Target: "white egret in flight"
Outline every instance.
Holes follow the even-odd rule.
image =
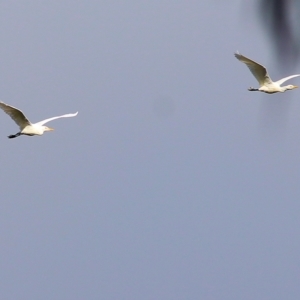
[[[279,92],[284,92],[288,90],[292,90],[299,87],[293,85],[281,86],[284,82],[292,78],[300,76],[300,74],[294,75],[289,76],[275,82],[273,82],[268,74],[267,69],[263,66],[244,56],[237,52],[236,51],[235,56],[239,61],[245,63],[259,83],[260,87],[257,89],[251,87],[247,90],[252,91],[258,91],[267,93],[271,94]]]
[[[9,135],[8,138],[13,138],[17,137],[21,135],[29,135],[27,136],[42,135],[46,131],[52,131],[55,129],[45,126],[44,125],[44,124],[56,119],[60,118],[69,117],[73,117],[75,116],[79,113],[77,112],[73,114],[67,114],[50,118],[47,119],[34,124],[31,123],[23,113],[23,112],[16,108],[6,104],[2,102],[0,102],[0,108],[12,118],[19,127],[21,131],[14,135]]]

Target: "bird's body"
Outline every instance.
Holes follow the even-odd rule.
[[[44,132],[45,131],[43,127],[41,126],[39,126],[35,124],[30,124],[32,125],[27,125],[21,132],[22,134],[31,136],[36,135],[42,135]]]
[[[0,108],[12,118],[19,127],[21,132],[16,133],[18,134],[8,136],[9,138],[13,138],[17,137],[21,135],[29,135],[27,136],[42,135],[46,131],[53,131],[54,129],[43,125],[53,120],[60,118],[69,117],[73,117],[75,116],[79,113],[77,112],[73,114],[67,114],[60,116],[50,118],[39,122],[34,124],[31,123],[23,113],[23,112],[16,108],[6,104],[2,102],[0,102]]]
[[[257,91],[264,92],[270,94],[276,93],[279,92],[283,92],[297,88],[299,86],[289,85],[285,86],[281,86],[284,82],[292,78],[300,76],[300,74],[294,75],[289,76],[275,82],[272,81],[265,67],[244,56],[237,52],[236,51],[235,56],[239,61],[245,63],[259,83],[260,87],[257,89],[251,87],[247,90],[252,91]]]

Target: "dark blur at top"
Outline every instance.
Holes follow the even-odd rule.
[[[263,26],[265,27],[273,42],[279,66],[281,69],[290,70],[294,69],[299,59],[299,43],[300,13],[300,5],[299,0],[259,0],[259,4],[258,7]]]

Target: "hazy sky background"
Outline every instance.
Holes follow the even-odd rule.
[[[48,124],[56,130],[41,137],[20,137],[9,141],[7,135],[16,133],[19,129],[4,112],[0,112],[1,166],[0,254],[0,281],[1,299],[73,299],[126,299],[131,300],[190,299],[221,300],[244,299],[300,299],[299,270],[300,236],[300,111],[299,90],[273,95],[247,92],[248,86],[257,86],[256,81],[247,68],[232,56],[236,50],[266,65],[273,79],[285,77],[277,68],[270,42],[258,21],[254,1],[92,1],[3,1],[0,6],[0,100],[22,109],[32,122],[53,116],[79,111],[77,118],[56,120]],[[288,83],[299,85],[300,79],[295,78]]]

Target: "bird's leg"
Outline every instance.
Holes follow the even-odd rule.
[[[259,91],[259,90],[252,87],[248,88],[248,91]]]
[[[10,138],[15,138],[21,135],[21,132],[16,133],[18,134],[13,135],[9,135],[8,138],[9,138],[12,139]]]

